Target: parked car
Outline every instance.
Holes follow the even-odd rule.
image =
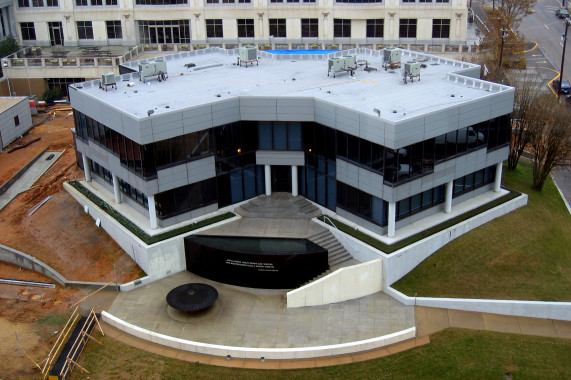
[[[569,17],[569,13],[567,9],[563,8],[559,9],[558,9],[555,13],[556,16],[561,19],[567,18]]]
[[[566,79],[563,79],[561,83],[561,86],[560,93],[565,94],[570,94],[571,92],[571,86],[570,82]],[[559,88],[560,79],[555,79],[553,82],[553,87],[556,92]]]

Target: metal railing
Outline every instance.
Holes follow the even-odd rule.
[[[340,234],[349,245],[357,252],[359,252],[358,248],[351,243],[342,232],[338,228],[333,222],[332,220],[325,215],[323,215],[324,222],[325,221],[329,221],[329,222]]]

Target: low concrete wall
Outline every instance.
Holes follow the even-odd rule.
[[[341,268],[323,277],[304,286],[287,293],[287,307],[292,308],[310,306],[322,305],[340,302],[357,298],[372,294],[381,290],[382,286],[382,259],[378,259],[371,261],[347,267]]]
[[[406,305],[412,305],[446,309],[480,312],[522,317],[549,319],[571,321],[571,302],[554,302],[532,301],[502,300],[478,299],[441,298],[423,297],[410,297],[390,287],[385,290],[387,294]]]
[[[385,347],[404,341],[415,338],[417,329],[414,327],[394,333],[379,337],[354,342],[325,346],[290,348],[262,348],[227,346],[190,341],[169,336],[150,331],[131,324],[103,311],[101,315],[103,321],[116,328],[126,333],[147,341],[185,351],[195,352],[202,354],[225,357],[229,355],[234,358],[257,359],[264,357],[269,360],[284,359],[306,359],[344,355]]]
[[[76,201],[82,205],[87,205],[89,214],[94,220],[100,219],[101,223],[100,225],[119,245],[146,273],[148,277],[140,281],[133,281],[130,286],[125,286],[122,290],[130,290],[144,283],[149,283],[182,271],[186,269],[186,265],[184,247],[184,237],[190,235],[198,233],[206,229],[210,228],[233,221],[239,217],[231,218],[157,243],[151,245],[147,245],[108,214],[97,206],[69,184],[64,182],[64,187]]]
[[[6,262],[24,268],[35,271],[44,275],[65,286],[68,281],[55,270],[46,264],[27,254],[9,247],[0,244],[0,261]]]

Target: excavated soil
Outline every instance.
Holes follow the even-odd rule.
[[[0,212],[0,243],[31,255],[52,267],[69,280],[109,283],[115,281],[122,283],[134,280],[142,274],[141,270],[125,252],[101,229],[95,226],[93,219],[83,212],[82,207],[62,188],[65,181],[82,178],[83,172],[77,168],[72,134],[73,120],[69,104],[52,108],[33,117],[34,126],[29,133],[7,147],[0,155],[0,184],[5,183],[27,163],[43,150],[64,152],[46,173],[28,190],[20,194]],[[48,353],[60,330],[66,322],[73,304],[94,292],[64,287],[46,288],[0,284],[0,356],[4,359],[0,364],[0,378],[20,378],[41,377],[34,363],[40,363]],[[51,279],[35,272],[0,262],[0,278],[53,283]],[[42,139],[24,148],[8,154],[9,149],[26,143],[38,137]],[[30,216],[28,211],[51,194],[51,199]]]

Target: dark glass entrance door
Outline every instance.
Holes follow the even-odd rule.
[[[292,187],[291,184],[291,166],[278,166],[272,165],[271,169],[272,179],[272,192],[291,192]]]

